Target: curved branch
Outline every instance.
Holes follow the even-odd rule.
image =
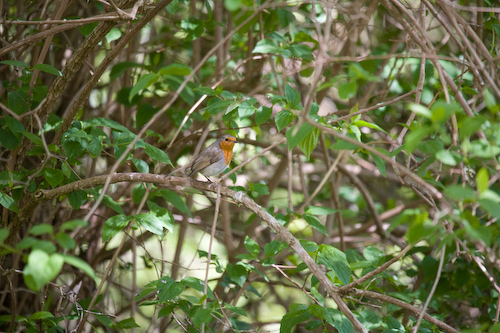
[[[346,291],[334,285],[314,260],[295,237],[266,210],[241,191],[236,192],[224,186],[220,186],[220,195],[233,199],[237,203],[242,205],[265,221],[297,254],[308,267],[328,293],[337,304],[339,308],[351,322],[357,331],[367,332],[340,296],[346,294],[361,296],[365,296],[400,306],[419,316],[422,311],[411,305],[395,298],[374,292],[353,288]],[[35,205],[43,201],[50,200],[77,191],[104,185],[108,179],[111,184],[121,182],[145,182],[163,186],[191,187],[200,190],[217,193],[217,184],[199,181],[189,178],[174,177],[155,174],[137,173],[117,173],[109,175],[103,175],[78,181],[49,190],[40,190],[35,193]],[[425,313],[424,319],[446,332],[457,332],[453,328]]]

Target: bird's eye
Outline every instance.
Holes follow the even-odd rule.
[[[226,137],[225,141],[229,141],[228,137],[227,139]]]

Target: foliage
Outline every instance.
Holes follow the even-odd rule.
[[[1,331],[165,331],[174,332],[225,331],[407,332],[499,331],[499,241],[500,71],[498,67],[500,26],[494,1],[406,3],[394,0],[341,2],[292,2],[232,0],[139,2],[124,0],[109,7],[100,2],[75,4],[38,2],[22,4],[9,0],[3,2],[0,57],[0,152],[0,206]],[[243,167],[223,179],[219,197],[216,185],[162,176],[183,165],[202,147],[198,140],[213,139],[227,132],[239,137],[230,168]]]

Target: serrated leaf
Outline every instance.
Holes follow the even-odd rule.
[[[123,229],[125,227],[128,225],[130,219],[131,218],[123,214],[118,214],[108,219],[103,226],[102,233],[102,241],[104,242],[110,239]]]
[[[286,84],[285,89],[285,95],[287,102],[293,110],[294,109],[298,109],[299,107],[301,98],[300,93],[288,84]]]

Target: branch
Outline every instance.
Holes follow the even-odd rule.
[[[337,304],[339,308],[351,322],[357,331],[367,332],[340,296],[346,291],[334,285],[319,266],[301,245],[299,241],[281,224],[272,215],[241,191],[236,192],[224,186],[220,186],[220,195],[233,199],[238,204],[242,205],[257,215],[285,241],[297,254],[308,267],[328,293]],[[191,187],[200,190],[217,193],[217,184],[199,181],[189,178],[173,177],[155,174],[137,173],[117,173],[109,175],[102,175],[78,181],[52,189],[36,191],[33,210],[39,203],[66,195],[78,190],[82,190],[104,185],[108,180],[110,184],[122,182],[144,182],[162,186],[175,187]],[[418,316],[422,311],[411,305],[395,298],[374,292],[361,290],[353,288],[348,293],[352,295],[365,296],[393,304],[409,310]],[[457,332],[453,328],[425,313],[424,319],[446,332]],[[398,257],[399,257],[408,249],[404,249]],[[384,268],[394,260],[383,265]]]

